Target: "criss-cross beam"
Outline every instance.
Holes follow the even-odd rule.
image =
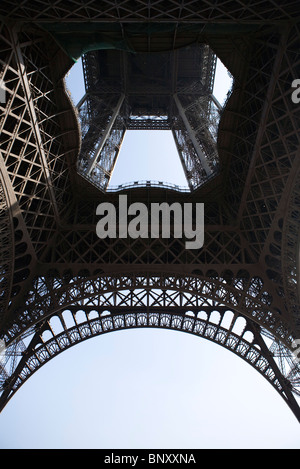
[[[59,79],[64,76],[72,61],[60,61],[61,53],[59,48],[47,40],[45,33],[38,29],[33,32],[20,31],[19,27],[9,28],[1,22],[0,37],[0,50],[1,78],[5,88],[5,101],[0,104],[1,113],[0,130],[0,162],[1,180],[7,206],[6,216],[10,217],[11,226],[10,243],[11,278],[6,286],[6,294],[10,301],[25,294],[31,282],[36,263],[66,214],[72,198],[70,168],[75,144],[78,150],[79,137],[78,125],[65,90]],[[7,313],[7,309],[3,311],[2,320]],[[54,56],[56,60],[56,70],[53,65]],[[3,246],[7,244],[3,236]],[[45,55],[46,45],[49,51]]]
[[[56,22],[73,23],[89,22],[90,24],[99,23],[118,23],[122,22],[129,23],[157,22],[172,23],[202,23],[210,25],[235,24],[255,24],[255,25],[280,23],[292,21],[299,16],[299,6],[296,0],[289,0],[283,5],[278,2],[254,0],[251,4],[240,0],[218,3],[206,0],[201,7],[193,0],[180,1],[176,0],[159,0],[151,1],[147,0],[139,1],[133,9],[127,0],[122,0],[117,3],[112,0],[93,0],[88,3],[76,0],[67,3],[63,0],[57,0],[53,6],[45,0],[36,2],[28,0],[23,1],[21,5],[16,0],[2,0],[0,14],[9,19],[22,21],[54,23]]]

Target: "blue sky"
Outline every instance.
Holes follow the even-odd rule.
[[[144,329],[136,329],[112,333],[91,339],[64,352],[44,366],[24,384],[0,415],[0,448],[7,448],[158,448],[300,448],[300,427],[294,416],[282,399],[266,380],[247,364],[230,352],[204,339],[175,331]],[[117,184],[139,179],[153,179],[184,185],[185,181],[176,150],[167,133],[154,135],[131,135],[128,131],[111,183]],[[80,60],[72,69],[68,82],[76,104],[83,92],[80,77],[81,65]],[[228,73],[223,71],[221,78],[221,90],[215,93],[221,102]]]

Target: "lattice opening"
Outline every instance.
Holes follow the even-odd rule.
[[[108,190],[118,189],[124,185],[140,185],[154,183],[158,185],[174,185],[184,189],[188,189],[187,181],[183,170],[171,131],[163,130],[150,131],[148,130],[129,130],[126,133],[110,182],[108,186]]]
[[[82,60],[83,68],[78,62],[69,73],[67,80],[67,86],[74,102],[78,102],[77,106],[82,135],[82,146],[78,164],[78,172],[102,191],[118,190],[128,186],[170,186],[179,190],[194,190],[218,173],[219,162],[217,147],[217,130],[220,113],[231,89],[233,80],[220,60],[216,62],[216,58],[206,45],[180,50],[175,57],[171,55],[144,56],[145,63],[138,58],[127,57],[125,65],[131,70],[132,75],[127,75],[140,83],[140,72],[145,76],[145,91],[140,88],[134,98],[134,85],[130,91],[119,89],[115,83],[123,82],[126,77],[119,67],[118,52],[93,51],[83,56]],[[170,78],[173,69],[172,60],[179,63],[176,73]],[[151,154],[146,159],[144,154],[150,150]],[[140,71],[136,75],[135,67]],[[156,69],[152,77],[152,68]],[[137,140],[134,146],[133,137]],[[167,141],[168,148],[164,149]]]

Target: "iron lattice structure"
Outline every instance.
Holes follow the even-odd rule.
[[[172,130],[176,145],[190,189],[195,190],[215,175],[218,171],[219,162],[216,141],[216,130],[220,106],[213,94],[213,88],[216,59],[215,55],[207,45],[198,44],[160,53],[156,51],[157,45],[149,43],[147,52],[132,53],[121,50],[103,50],[86,53],[83,60],[86,89],[86,93],[78,105],[79,116],[82,132],[82,146],[78,163],[78,172],[102,191],[106,190],[125,135],[126,130]]]
[[[300,77],[300,7],[298,1],[287,1],[283,8],[279,2],[234,0],[219,2],[125,0],[117,3],[113,1],[43,0],[17,2],[2,0],[0,7],[0,76],[6,97],[0,104],[1,289],[0,304],[1,337],[5,344],[5,353],[1,361],[1,410],[29,377],[52,358],[71,346],[96,335],[133,327],[156,327],[180,330],[206,338],[232,351],[258,370],[279,393],[300,422],[300,412],[295,395],[300,395],[300,371],[294,342],[300,338],[299,305],[299,248],[300,202],[299,107],[291,98],[293,80]],[[200,250],[185,250],[184,239],[141,238],[99,239],[96,234],[96,207],[101,200],[117,203],[119,193],[105,191],[125,129],[151,127],[172,129],[191,190],[184,193],[164,187],[143,186],[123,188],[131,202],[205,202],[205,244]],[[216,56],[220,58],[234,78],[234,87],[220,115],[217,131],[211,120],[214,101],[211,91]],[[84,53],[87,93],[76,110],[66,90],[64,77],[76,58]],[[167,64],[160,78],[146,84],[144,93],[138,87],[137,65],[144,74],[150,69],[157,75],[161,62]],[[192,70],[193,54],[198,54],[197,65]],[[105,90],[106,101],[99,90]],[[213,171],[209,176],[205,165]]]

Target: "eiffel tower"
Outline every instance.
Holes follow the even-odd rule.
[[[202,2],[169,0],[111,1],[22,1],[2,0],[0,7],[1,63],[0,123],[1,267],[0,323],[1,327],[0,410],[4,407],[27,379],[58,354],[87,339],[109,332],[133,328],[160,328],[187,332],[216,343],[236,354],[258,371],[277,391],[299,421],[300,370],[298,352],[300,333],[298,289],[300,208],[299,104],[295,98],[295,80],[300,79],[300,6],[298,1],[287,1],[283,7],[275,1],[244,1]],[[117,206],[120,194],[126,195],[131,203],[179,202],[205,203],[205,239],[202,249],[186,250],[184,238],[99,238],[96,233],[98,203],[109,202]],[[163,184],[139,183],[109,191],[109,183],[126,130],[165,129],[172,131],[189,187],[186,193]],[[86,93],[76,107],[67,92],[64,77],[79,57],[83,58]],[[219,104],[212,93],[217,56],[233,76],[233,87],[224,105]],[[242,331],[235,328],[242,321]]]

